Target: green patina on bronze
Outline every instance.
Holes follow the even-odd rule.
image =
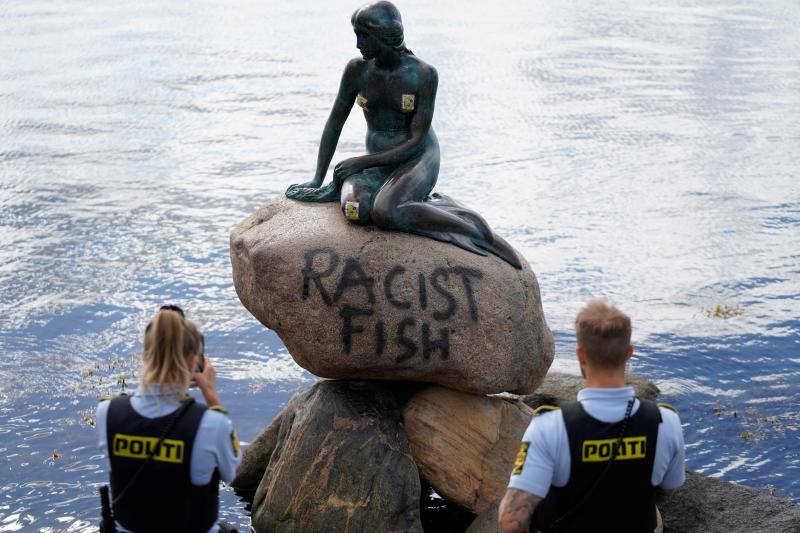
[[[405,46],[400,12],[390,2],[377,2],[358,9],[351,19],[362,57],[351,60],[345,68],[335,102],[325,126],[320,144],[314,178],[306,183],[291,185],[285,193],[288,198],[309,202],[340,202],[343,214],[351,223],[373,224],[384,229],[416,234],[451,243],[478,254],[493,253],[517,268],[521,268],[520,260],[510,245],[492,231],[481,216],[447,196],[431,192],[437,180],[440,162],[439,144],[431,125],[438,81],[437,70],[418,58]],[[336,165],[331,182],[323,186],[325,175],[333,157],[341,130],[355,102],[362,108],[368,127],[366,142],[367,154],[342,161]]]

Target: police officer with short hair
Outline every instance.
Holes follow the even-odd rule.
[[[640,533],[661,531],[656,501],[684,483],[684,445],[680,421],[676,411],[669,406],[635,398],[633,387],[624,387],[625,365],[634,352],[630,343],[631,325],[630,318],[614,307],[594,300],[581,310],[576,319],[577,355],[586,384],[575,401],[561,403],[560,408],[545,406],[539,408],[524,435],[507,491],[499,507],[500,528],[506,533],[535,531],[560,532],[605,531]]]
[[[112,508],[118,531],[176,531],[199,532],[231,531],[230,527],[218,521],[218,480],[231,481],[241,460],[238,439],[225,409],[219,405],[215,382],[216,373],[210,361],[204,355],[203,337],[193,323],[185,319],[182,310],[174,306],[163,306],[146,328],[143,349],[143,371],[140,388],[134,396],[123,395],[100,403],[97,410],[97,428],[100,448],[107,450],[110,466]],[[196,383],[207,405],[197,402],[187,394],[192,379]]]

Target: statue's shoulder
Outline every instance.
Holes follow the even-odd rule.
[[[349,60],[345,68],[345,72],[362,72],[368,66],[368,62],[361,57],[355,57]]]
[[[407,54],[404,58],[405,64],[421,71],[436,72],[436,70],[433,66],[421,59],[417,56],[412,54]]]
[[[405,57],[406,65],[415,71],[423,79],[434,80],[438,80],[438,73],[435,67],[427,63],[416,56],[411,54],[410,54]]]
[[[353,90],[357,89],[361,83],[367,70],[367,61],[360,57],[350,60],[345,67],[343,75],[343,81]]]

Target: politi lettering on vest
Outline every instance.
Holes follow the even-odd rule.
[[[449,358],[451,342],[457,331],[448,324],[460,312],[468,315],[471,322],[479,322],[480,312],[473,285],[484,278],[480,270],[459,266],[438,267],[429,272],[410,272],[403,265],[396,265],[381,275],[367,271],[358,257],[342,257],[332,248],[323,247],[307,250],[304,254],[301,300],[318,299],[326,306],[337,308],[341,323],[341,345],[343,353],[350,355],[354,348],[354,339],[365,334],[371,340],[372,356],[389,356],[399,365],[416,358],[422,363],[436,357],[443,361]],[[387,324],[384,319],[376,320],[375,306],[380,296],[392,308],[410,313],[395,323]],[[423,320],[422,313],[433,320]]]
[[[634,437],[625,437],[620,444],[618,438],[598,440],[587,440],[582,442],[582,462],[601,462],[610,460],[615,449],[619,446],[615,460],[621,460],[644,459],[646,456],[647,445],[646,440],[646,436],[636,436]]]
[[[123,434],[118,433],[114,435],[112,443],[112,454],[119,457],[123,457],[135,459],[147,459],[153,452],[158,442],[159,438]],[[183,440],[165,439],[162,442],[157,454],[153,455],[153,460],[171,463],[182,463],[184,460],[184,452],[185,444]]]

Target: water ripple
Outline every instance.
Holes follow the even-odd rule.
[[[569,367],[574,347],[572,319],[584,301],[597,296],[618,303],[634,317],[635,370],[655,381],[682,414],[689,467],[800,501],[800,456],[797,451],[800,393],[800,194],[796,175],[800,114],[800,12],[788,4],[730,2],[726,4],[639,2],[618,6],[600,2],[512,2],[489,18],[482,3],[412,1],[403,5],[409,47],[440,70],[435,125],[442,147],[442,169],[437,187],[478,210],[526,256],[539,278],[544,308],[556,340],[557,368]],[[97,397],[137,385],[141,331],[154,310],[163,302],[180,302],[200,324],[219,372],[219,390],[246,442],[313,378],[294,364],[276,334],[263,328],[239,303],[232,286],[227,246],[230,229],[260,204],[313,173],[318,142],[345,63],[356,54],[347,3],[226,2],[193,7],[176,1],[156,5],[126,1],[87,6],[32,0],[2,6],[0,52],[12,62],[0,72],[3,143],[0,154],[0,458],[8,474],[0,485],[0,530],[89,531],[98,517],[96,489],[108,477],[92,426]],[[364,122],[355,112],[343,131],[335,161],[363,152]],[[222,489],[224,518],[246,527],[246,513],[230,489]]]

